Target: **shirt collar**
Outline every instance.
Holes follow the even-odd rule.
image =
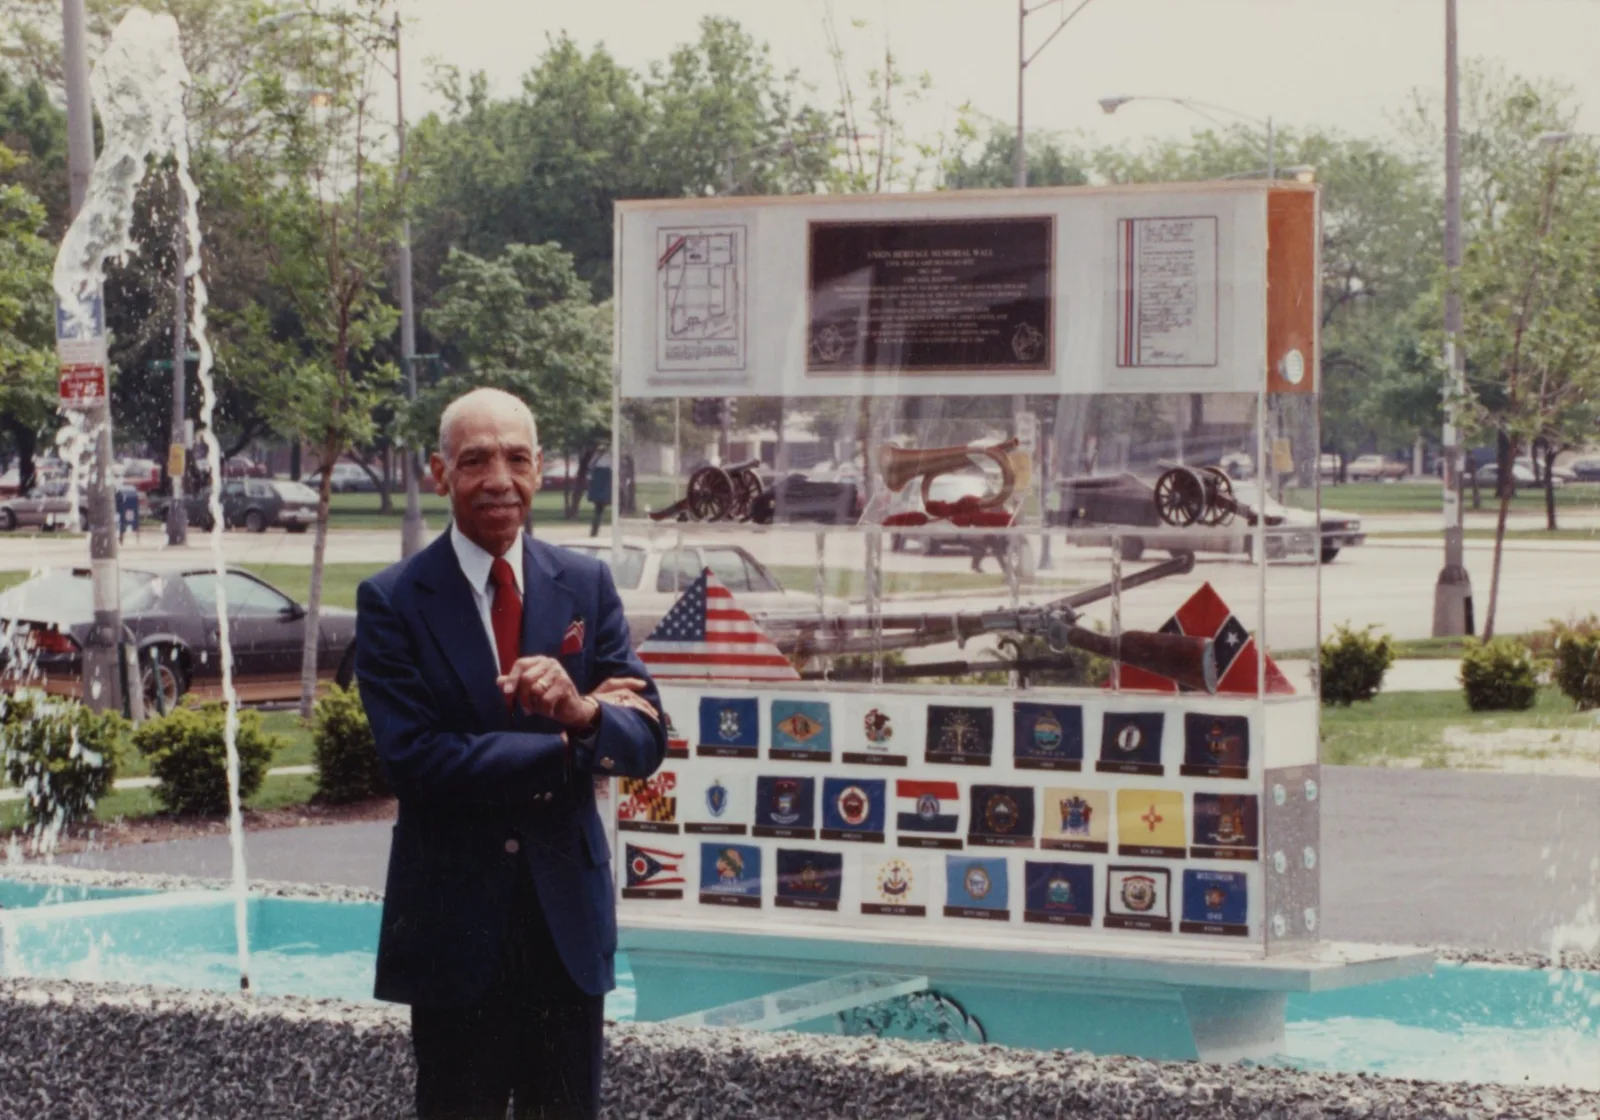
[[[479,593],[487,593],[490,587],[489,576],[495,557],[463,534],[453,522],[450,533],[451,544],[460,566],[470,585]],[[517,537],[504,554],[513,573],[519,595],[524,592],[524,574],[520,556],[523,540],[523,532],[519,529]]]

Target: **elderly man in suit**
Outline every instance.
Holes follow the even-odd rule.
[[[593,1117],[598,1111],[605,993],[614,986],[615,912],[608,837],[595,805],[596,778],[650,775],[666,750],[657,692],[630,646],[622,606],[608,569],[598,561],[534,540],[522,530],[543,469],[534,417],[520,399],[484,388],[452,401],[441,419],[438,451],[429,464],[439,493],[449,496],[454,524],[431,546],[363,583],[359,589],[356,676],[383,765],[400,806],[391,849],[377,966],[376,998],[410,1004],[418,1075],[416,1099],[421,1118],[504,1116],[510,1100],[518,1117]]]

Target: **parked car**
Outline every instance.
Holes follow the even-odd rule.
[[[818,599],[815,593],[785,589],[774,574],[741,546],[721,544],[680,544],[626,537],[615,555],[610,542],[598,539],[561,543],[561,547],[600,559],[610,567],[629,622],[630,632],[636,645],[649,635],[682,593],[708,567],[733,594],[740,606],[758,618],[817,614]],[[843,614],[848,605],[839,599],[824,599],[824,609]]]
[[[1349,463],[1346,469],[1346,478],[1350,481],[1391,481],[1403,478],[1409,473],[1409,467],[1404,463],[1389,459],[1379,454],[1369,454],[1360,456]]]
[[[1567,469],[1572,473],[1573,481],[1590,482],[1600,482],[1600,457],[1586,457],[1573,460]]]
[[[1537,476],[1531,466],[1522,462],[1517,462],[1512,465],[1512,484],[1515,489],[1543,488],[1544,482],[1542,478]],[[1477,485],[1482,489],[1497,490],[1499,474],[1498,464],[1490,462],[1478,467],[1476,473]],[[1559,488],[1566,484],[1557,472],[1552,478],[1553,488]]]
[[[1001,472],[991,461],[985,460],[982,466],[975,463],[961,469],[940,474],[930,482],[927,497],[930,502],[953,503],[964,498],[980,498],[999,491],[1001,484]],[[897,552],[916,547],[929,557],[939,555],[946,550],[959,551],[968,555],[982,537],[977,535],[939,532],[941,527],[949,527],[948,521],[929,522],[929,530],[912,533],[892,533],[890,539],[891,550]],[[920,489],[921,481],[915,480],[907,485]]]
[[[775,505],[775,520],[780,523],[801,522],[854,525],[859,518],[864,504],[864,488],[859,469],[847,464],[843,466],[818,465],[805,471],[792,471],[774,481],[763,479],[772,488]]]
[[[376,493],[379,487],[363,468],[357,464],[348,462],[340,462],[333,465],[332,472],[331,491],[335,493]],[[309,486],[316,487],[320,486],[321,468],[308,474],[306,481]]]
[[[1237,480],[1248,479],[1254,477],[1256,465],[1255,459],[1250,455],[1240,452],[1235,452],[1221,457],[1218,463],[1219,467],[1231,478]]]
[[[47,530],[72,527],[83,530],[87,528],[87,508],[83,493],[79,492],[76,516],[74,514],[68,481],[49,481],[35,486],[28,495],[16,495],[0,500],[0,531],[10,531],[23,527],[35,527]]]
[[[316,491],[301,483],[285,480],[225,480],[221,493],[224,528],[242,528],[259,533],[270,527],[280,527],[295,533],[305,532],[315,521],[319,497]],[[195,492],[186,492],[184,498],[187,523],[208,532],[212,526],[209,487]],[[151,501],[151,516],[159,520],[165,518],[170,499],[159,497]]]
[[[244,456],[231,456],[223,466],[223,473],[225,478],[271,478],[271,473],[266,466]]]
[[[152,460],[137,458],[128,458],[117,463],[114,473],[116,478],[133,486],[142,494],[148,494],[159,487],[162,473],[161,466]]]
[[[1323,563],[1331,563],[1343,548],[1364,543],[1365,535],[1359,516],[1323,507],[1319,535],[1314,515],[1267,498],[1263,504],[1257,484],[1246,481],[1232,484],[1234,498],[1250,512],[1227,525],[1174,527],[1163,522],[1157,511],[1152,483],[1130,473],[1062,480],[1062,508],[1052,513],[1052,523],[1074,529],[1069,541],[1084,546],[1109,547],[1114,535],[1120,537],[1123,559],[1138,560],[1148,548],[1179,552],[1249,555],[1253,549],[1253,528],[1258,508],[1264,511],[1268,525],[1267,548],[1269,560],[1295,554],[1308,555],[1316,543]]]
[[[218,642],[217,573],[184,560],[123,565],[120,578],[122,622],[139,653],[147,710],[168,711],[187,693],[202,698],[220,697],[221,650]],[[93,593],[88,567],[46,570],[0,594],[0,619],[6,620],[5,643],[0,645],[0,687],[35,686],[59,695],[80,696],[82,689],[82,649],[93,623]],[[236,690],[247,703],[298,699],[306,612],[299,603],[243,568],[227,568],[222,576],[228,611]],[[355,612],[323,606],[318,624],[318,678],[349,685],[354,667]]]

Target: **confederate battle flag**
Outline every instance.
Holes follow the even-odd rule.
[[[1165,633],[1207,637],[1213,640],[1218,673],[1218,694],[1255,694],[1257,690],[1257,648],[1254,639],[1208,582],[1204,583],[1159,630]],[[1193,691],[1164,677],[1123,664],[1120,670],[1120,687],[1124,689],[1162,692]],[[1265,665],[1265,689],[1268,694],[1293,694],[1294,688],[1268,655]]]

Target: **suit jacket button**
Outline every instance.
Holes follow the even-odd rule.
[[[601,758],[600,763],[601,767],[607,770],[613,769],[614,763],[612,759],[608,758]]]
[[[553,800],[553,792],[546,792],[543,796],[544,801],[548,802]]]
[[[517,839],[513,838],[505,840],[504,849],[506,853],[514,855],[518,853],[520,846]]]

